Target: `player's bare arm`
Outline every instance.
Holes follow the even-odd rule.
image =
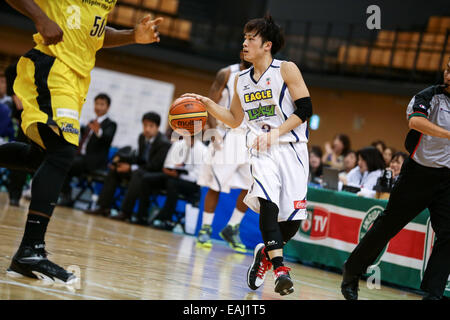
[[[309,92],[300,71],[294,62],[285,62],[281,64],[281,74],[286,84],[293,101],[306,97],[310,96]],[[285,134],[303,123],[303,121],[297,114],[292,114],[279,128],[279,136]]]
[[[218,71],[215,79],[210,89],[208,97],[216,103],[218,103],[221,97],[223,91],[229,78],[230,74],[230,69],[228,68],[224,68]]]
[[[450,140],[450,131],[447,130],[431,122],[430,121],[423,117],[412,117],[409,121],[409,128],[412,129],[416,130],[424,134],[440,138],[445,138]]]
[[[309,92],[300,71],[294,62],[285,62],[281,64],[281,74],[286,84],[293,101],[310,96]],[[257,150],[261,150],[261,147],[266,147],[268,148],[273,144],[277,143],[279,137],[289,132],[303,123],[303,120],[296,114],[292,114],[281,126],[259,136],[254,142],[253,147]]]
[[[211,86],[208,97],[216,103],[218,103],[221,98],[222,93],[229,78],[230,73],[230,69],[228,68],[223,68],[217,72],[216,77],[212,85]],[[214,117],[208,117],[208,118],[207,122],[210,128],[215,128],[216,126],[216,121]]]
[[[181,96],[184,97],[191,97],[200,101],[205,105],[207,110],[212,116],[221,121],[232,128],[237,128],[241,123],[244,117],[244,114],[239,98],[236,93],[236,85],[238,78],[236,78],[234,86],[235,86],[235,92],[233,96],[229,111],[224,107],[219,105],[209,98],[204,96],[192,93],[187,93]]]
[[[61,41],[63,41],[63,32],[61,28],[44,13],[36,3],[32,0],[5,0],[8,4],[18,11],[31,19],[34,23],[38,32],[40,33],[44,40],[44,45],[51,45],[56,44]]]
[[[160,17],[154,20],[151,20],[151,16],[147,15],[136,25],[134,29],[121,30],[117,30],[111,27],[106,27],[104,42],[103,47],[106,48],[122,46],[132,44],[148,44],[156,42],[160,42],[159,32],[157,30],[157,26],[162,23],[164,19]]]

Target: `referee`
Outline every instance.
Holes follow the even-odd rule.
[[[406,138],[405,145],[410,155],[404,162],[399,176],[393,188],[386,208],[375,221],[372,227],[353,251],[343,267],[343,280],[341,284],[341,292],[347,300],[356,300],[358,296],[358,282],[360,277],[375,260],[389,241],[406,225],[424,209],[429,208],[432,227],[436,235],[436,241],[422,280],[421,288],[425,293],[423,299],[436,300],[442,299],[445,288],[450,272],[450,86],[450,58],[444,72],[444,85],[431,86],[415,95],[407,107],[407,114],[410,130]]]

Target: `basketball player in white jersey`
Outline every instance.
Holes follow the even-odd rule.
[[[260,214],[260,228],[264,244],[256,245],[253,262],[247,273],[247,282],[250,288],[255,290],[261,286],[269,269],[273,266],[275,282],[275,292],[285,295],[294,292],[293,283],[289,274],[290,269],[283,264],[283,247],[298,231],[301,220],[306,218],[306,201],[308,170],[308,156],[307,143],[308,139],[307,120],[312,114],[312,105],[308,90],[297,66],[293,63],[274,59],[273,55],[281,49],[284,44],[284,35],[269,15],[263,18],[250,20],[244,27],[244,41],[243,45],[244,59],[254,65],[250,68],[241,72],[235,81],[235,91],[229,111],[219,106],[210,99],[196,94],[185,94],[203,102],[210,114],[233,128],[238,127],[244,118],[249,130],[246,139],[250,154],[250,161],[253,183],[244,201],[251,209]]]
[[[248,207],[243,201],[252,182],[245,141],[241,138],[245,137],[246,127],[244,122],[237,128],[233,130],[222,122],[208,116],[208,126],[217,130],[214,141],[209,144],[208,155],[197,182],[198,184],[209,188],[204,201],[204,209],[201,229],[198,236],[197,243],[209,249],[212,245],[211,238],[214,215],[219,198],[220,192],[229,193],[231,189],[241,189],[233,213],[226,226],[219,234],[235,251],[245,253],[246,249],[245,245],[241,242],[239,234],[239,227]],[[216,103],[229,109],[234,92],[234,81],[239,72],[252,65],[242,60],[241,52],[241,62],[219,70],[209,92],[209,97]]]

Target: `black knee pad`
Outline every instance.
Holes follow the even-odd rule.
[[[42,140],[45,146],[45,154],[46,152],[45,160],[53,166],[65,172],[69,172],[71,166],[75,158],[77,150],[76,146],[68,142],[61,136],[56,133],[47,125],[38,122],[38,130]]]
[[[279,209],[273,202],[260,198],[260,217],[259,221],[261,234],[266,247],[268,252],[269,251],[283,248],[283,237],[277,220],[278,216]]]

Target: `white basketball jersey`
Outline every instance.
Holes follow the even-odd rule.
[[[244,113],[244,120],[250,131],[249,140],[252,140],[257,136],[274,128],[281,126],[296,109],[294,102],[291,97],[287,86],[282,77],[280,70],[282,60],[273,59],[272,63],[256,82],[253,76],[254,70],[253,66],[240,72],[236,88]],[[280,137],[280,143],[308,142],[308,131],[307,122],[304,123]]]
[[[240,70],[240,65],[238,64],[233,64],[228,67],[230,70],[230,74],[227,82],[222,92],[221,98],[218,104],[225,107],[229,110],[234,93],[234,87],[235,77],[239,74]],[[221,129],[229,129],[229,127],[219,120],[217,120],[217,127]]]

